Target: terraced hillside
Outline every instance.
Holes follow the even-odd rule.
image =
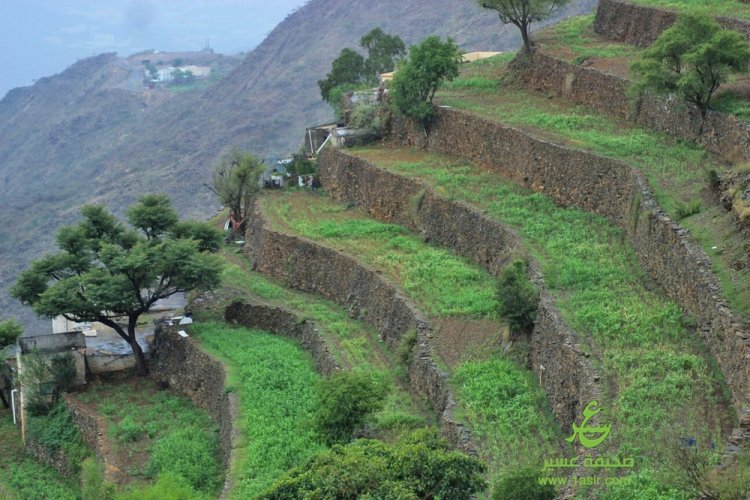
[[[325,197],[296,192],[267,195],[261,200],[262,212],[273,230],[310,240],[354,259],[361,265],[374,270],[399,288],[426,316],[426,321],[435,326],[433,341],[436,348],[436,362],[447,374],[456,398],[455,416],[470,426],[474,443],[480,455],[490,466],[490,479],[513,469],[513,464],[538,464],[544,455],[560,449],[559,432],[551,417],[548,405],[533,376],[523,367],[525,354],[523,343],[503,354],[511,345],[502,342],[503,323],[497,318],[493,278],[482,270],[445,250],[426,244],[403,227],[371,220],[363,213],[333,202]],[[309,289],[316,285],[300,278],[292,286]],[[278,267],[282,268],[291,264],[280,254]],[[307,261],[298,265],[324,265],[322,258],[317,264]],[[353,283],[341,282],[340,287],[351,287]],[[327,271],[335,278],[336,270]]]

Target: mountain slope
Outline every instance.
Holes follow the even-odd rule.
[[[331,118],[330,108],[320,100],[316,83],[329,71],[331,62],[344,47],[355,47],[361,35],[376,27],[400,36],[410,45],[429,35],[452,36],[464,50],[500,50],[518,47],[520,39],[515,28],[501,25],[494,12],[482,10],[472,0],[386,0],[375,2],[360,0],[313,0],[287,18],[231,73],[206,90],[185,92],[155,106],[141,95],[115,87],[127,76],[115,54],[106,54],[80,61],[61,74],[40,80],[34,86],[10,91],[0,105],[0,307],[29,323],[33,317],[7,296],[7,288],[28,261],[53,247],[55,229],[74,218],[79,206],[86,202],[104,203],[120,213],[139,195],[153,191],[170,193],[179,211],[187,216],[204,216],[216,202],[203,185],[217,156],[234,146],[264,154],[284,154],[299,147],[305,127]],[[560,16],[591,10],[596,0],[576,0]]]

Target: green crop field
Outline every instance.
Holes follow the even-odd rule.
[[[750,278],[741,264],[746,257],[745,243],[740,235],[722,232],[721,228],[733,228],[732,216],[716,203],[705,198],[711,172],[724,172],[728,167],[698,146],[676,140],[666,135],[637,127],[630,123],[599,114],[594,110],[535,92],[523,90],[499,77],[496,68],[488,70],[481,67],[466,68],[465,75],[437,95],[440,102],[503,123],[515,126],[540,138],[620,160],[641,170],[646,176],[661,206],[691,232],[712,260],[715,272],[721,281],[725,298],[730,301],[734,310],[744,316],[750,316]],[[496,87],[461,86],[463,81],[473,81],[479,78],[496,79]]]
[[[333,202],[325,197],[286,192],[265,196],[262,201],[263,210],[276,229],[287,231],[318,241],[349,254],[381,271],[398,285],[425,311],[434,316],[479,317],[496,318],[495,280],[483,270],[446,250],[427,244],[398,225],[381,223],[367,218],[363,212]],[[490,478],[499,477],[520,463],[541,463],[543,454],[559,448],[559,433],[544,393],[527,370],[492,347],[480,356],[462,360],[451,372],[450,382],[456,390],[459,416],[470,424],[479,441],[481,456],[488,462]],[[502,329],[502,323],[497,321],[497,330]]]
[[[714,16],[719,16],[732,17],[746,20],[750,20],[750,6],[737,0],[632,0],[632,3],[682,12],[694,13],[699,12]]]
[[[219,323],[200,323],[192,326],[191,333],[198,337],[203,348],[223,361],[229,370],[229,390],[236,392],[239,404],[239,419],[236,423],[241,433],[241,441],[236,444],[236,462],[231,465],[230,475],[233,481],[232,498],[251,498],[269,486],[284,473],[324,449],[317,440],[309,421],[317,405],[316,387],[320,376],[316,373],[311,359],[295,342],[258,330],[232,327]]]
[[[492,217],[517,229],[531,252],[541,263],[547,284],[568,322],[592,344],[588,347],[611,379],[611,412],[621,452],[639,455],[641,465],[654,466],[658,461],[658,450],[652,450],[650,435],[667,435],[681,425],[688,429],[706,429],[718,433],[720,424],[726,424],[729,413],[722,395],[716,391],[722,379],[705,356],[706,349],[696,341],[697,336],[691,329],[692,320],[682,315],[678,306],[657,293],[635,261],[632,248],[625,244],[622,232],[602,218],[580,210],[560,208],[545,196],[516,187],[464,161],[416,151],[379,148],[355,150],[356,154],[399,174],[420,179],[448,198],[468,202],[486,211]]]

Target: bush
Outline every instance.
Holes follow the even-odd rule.
[[[677,220],[681,220],[695,214],[699,213],[701,209],[701,200],[694,200],[689,202],[677,202],[676,209],[676,216]]]
[[[539,301],[539,293],[527,277],[527,263],[521,260],[516,260],[504,269],[500,277],[497,288],[498,310],[501,316],[507,320],[511,329],[515,333],[530,333],[533,328]]]
[[[115,435],[118,440],[124,442],[133,442],[138,440],[145,432],[144,427],[130,416],[125,416],[116,427]]]
[[[410,434],[392,446],[376,440],[359,440],[345,446],[338,445],[290,471],[259,497],[266,499],[327,498],[381,498],[406,499],[429,498],[468,498],[484,489],[487,485],[480,475],[485,471],[484,465],[476,459],[454,450],[440,437],[435,429],[421,429]]]
[[[495,484],[493,491],[493,500],[503,500],[507,499],[522,500],[553,500],[557,494],[553,485],[540,485],[537,479],[541,476],[540,471],[530,468],[524,468],[522,469],[512,470],[501,476]]]
[[[74,425],[70,411],[64,403],[60,402],[52,406],[47,415],[30,416],[27,420],[26,430],[28,438],[34,441],[51,454],[62,452],[74,469],[78,469],[83,459],[90,455],[90,451],[83,442],[78,428]]]
[[[381,408],[388,390],[387,386],[375,380],[366,372],[344,372],[335,374],[321,383],[319,407],[314,418],[316,428],[328,445],[346,443],[351,440],[355,431],[362,426],[369,415]]]

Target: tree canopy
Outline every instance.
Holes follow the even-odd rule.
[[[250,153],[234,150],[224,156],[214,169],[213,180],[213,189],[222,203],[230,209],[230,216],[235,218],[239,223],[239,230],[244,231],[247,219],[250,213],[255,198],[261,190],[260,179],[265,169],[265,164]]]
[[[180,222],[167,197],[163,195],[146,195],[128,210],[128,219],[132,227],[128,228],[104,207],[95,205],[84,206],[81,211],[83,218],[79,223],[60,230],[57,237],[60,252],[34,261],[20,274],[10,293],[41,316],[51,318],[61,315],[70,320],[99,322],[113,329],[130,344],[135,356],[137,370],[140,375],[147,375],[148,369],[141,348],[136,340],[135,329],[139,317],[150,309],[156,301],[172,295],[197,289],[210,289],[220,285],[221,259],[209,253],[220,245],[222,235],[207,223]]]
[[[446,499],[469,498],[485,489],[486,484],[481,475],[485,470],[484,465],[476,459],[454,450],[432,428],[415,431],[391,445],[375,440],[362,439],[345,446],[338,445],[293,469],[258,498],[270,500],[309,498],[380,498],[419,499],[442,498]]]
[[[458,76],[461,59],[460,49],[450,37],[444,43],[438,36],[430,36],[417,45],[411,47],[408,56],[399,67],[393,79],[391,99],[395,107],[404,114],[424,125],[432,118],[434,110],[431,104],[435,93],[444,80],[449,81]]]
[[[16,319],[8,319],[0,322],[0,350],[7,346],[15,343],[17,338],[23,333],[23,327]]]
[[[368,55],[366,59],[352,48],[344,48],[339,55],[332,63],[332,69],[323,80],[318,81],[321,97],[327,102],[334,104],[336,100],[340,98],[344,87],[357,87],[365,84],[374,85],[379,74],[393,70],[398,59],[406,54],[405,44],[398,35],[388,35],[379,28],[375,28],[360,38],[360,47],[366,49]]]
[[[569,2],[569,0],[476,0],[481,7],[496,11],[500,19],[503,24],[512,24],[518,27],[521,33],[524,45],[524,49],[529,52],[532,48],[532,44],[529,33],[529,27],[532,22],[537,22],[547,19],[555,10]]]
[[[630,67],[637,80],[635,90],[652,90],[658,93],[671,93],[679,96],[687,102],[696,105],[704,119],[709,108],[711,98],[732,71],[739,72],[747,71],[747,66],[750,59],[750,48],[744,37],[736,32],[722,29],[716,20],[706,15],[696,14],[680,15],[673,26],[663,32],[655,42],[643,54],[642,58]]]

